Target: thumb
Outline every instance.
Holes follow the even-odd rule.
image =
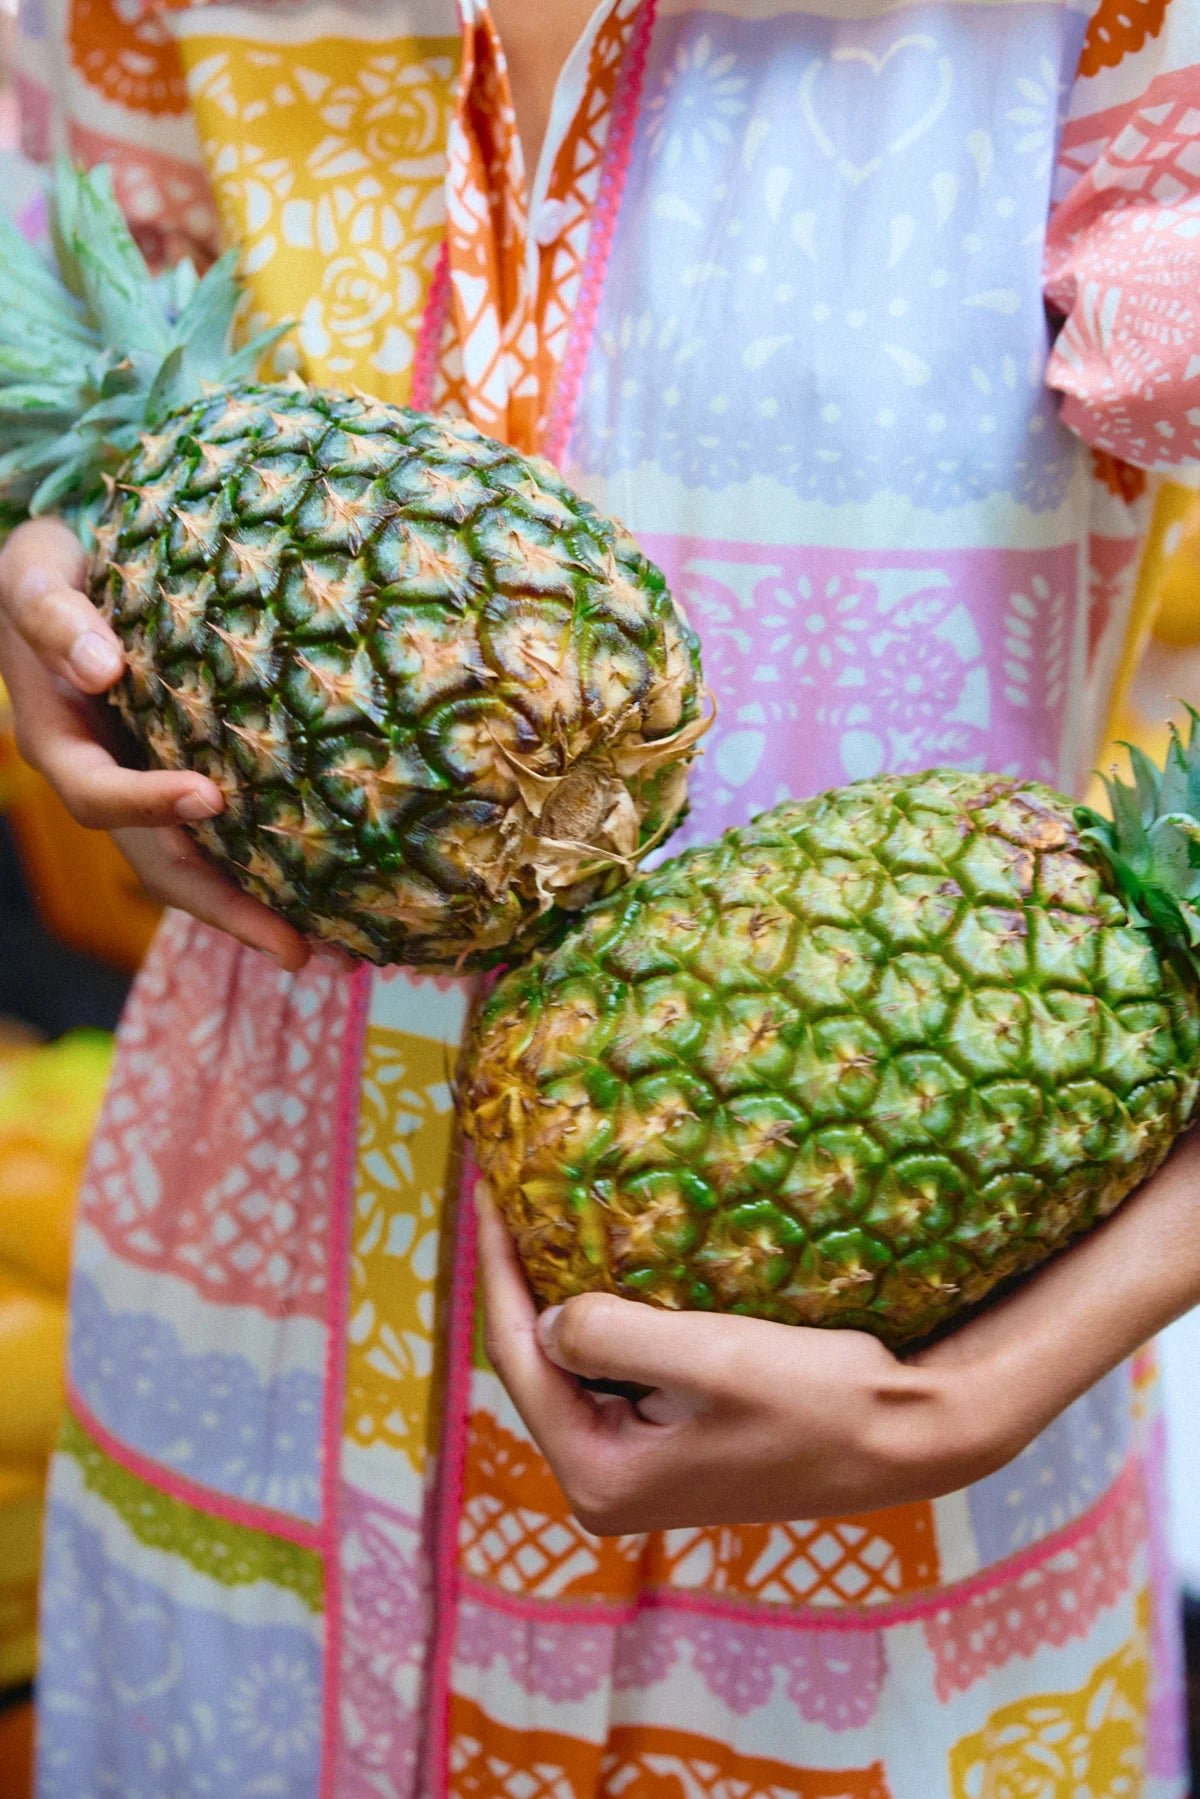
[[[714,1358],[713,1320],[704,1314],[671,1312],[609,1294],[593,1293],[573,1297],[539,1315],[536,1334],[545,1356],[561,1368],[586,1379],[692,1391],[703,1389]]]

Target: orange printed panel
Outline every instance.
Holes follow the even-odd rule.
[[[559,236],[540,261],[537,297],[540,398],[544,409],[563,356],[582,283],[591,229],[591,213],[598,191],[613,113],[613,103],[632,32],[641,11],[641,0],[619,0],[600,27],[591,49],[585,96],[558,150],[546,197],[560,208]]]
[[[451,327],[460,353],[461,391],[449,396],[481,430],[526,452],[533,448],[537,409],[536,346],[525,252],[527,227],[524,168],[505,60],[493,22],[485,12],[464,29],[462,76],[448,147],[447,237]]]
[[[595,1538],[573,1518],[555,1478],[535,1446],[480,1409],[471,1418],[460,1542],[461,1566],[468,1575],[506,1592],[545,1599],[592,1598],[620,1602],[651,1586],[696,1591],[774,1606],[838,1607],[884,1603],[937,1584],[939,1571],[932,1506],[922,1503],[853,1516],[802,1523],[676,1530],[646,1537]]]
[[[490,20],[481,20],[468,35],[463,80],[450,148],[450,197],[447,240],[450,294],[433,394],[435,410],[467,416],[482,429],[524,450],[533,450],[540,438],[580,292],[616,92],[632,32],[641,11],[641,0],[617,0],[592,42],[584,95],[556,153],[544,200],[557,212],[556,235],[538,258],[536,284],[527,279],[525,175],[503,52]]]
[[[486,1411],[478,1411],[471,1417],[460,1530],[460,1567],[465,1574],[506,1592],[556,1599],[584,1597],[615,1600],[630,1598],[639,1590],[643,1538],[599,1538],[588,1534],[572,1515],[555,1478],[535,1446],[511,1433]]]
[[[548,1730],[513,1731],[491,1719],[472,1703],[456,1696],[451,1701],[451,1792],[454,1799],[735,1799],[891,1799],[881,1765],[839,1770],[799,1768],[771,1759],[743,1755],[724,1743],[689,1733],[647,1725],[615,1727],[603,1747]]]
[[[1090,22],[1080,61],[1080,74],[1091,77],[1104,68],[1117,66],[1125,56],[1138,53],[1149,39],[1157,36],[1161,30],[1170,0],[1102,0]]]
[[[107,99],[131,111],[154,115],[182,115],[187,105],[186,88],[176,46],[161,13],[190,3],[185,0],[114,0],[71,0],[68,37],[72,63],[89,85]]]
[[[655,1584],[719,1593],[772,1605],[841,1607],[884,1603],[937,1584],[939,1571],[933,1508],[925,1502],[853,1516],[787,1524],[677,1530],[653,1539],[648,1573]]]

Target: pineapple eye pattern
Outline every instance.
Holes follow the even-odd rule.
[[[924,1336],[1106,1215],[1160,1163],[1195,1107],[1200,1067],[1200,999],[1191,969],[1159,951],[1081,840],[1071,803],[1033,782],[937,770],[869,780],[775,810],[631,884],[527,969],[506,975],[480,1011],[463,1083],[461,1110],[481,1168],[508,1219],[535,1291],[547,1303],[597,1287],[673,1308],[733,1310],[785,1322],[861,1327],[895,1346]]]
[[[472,430],[364,399],[310,389],[237,384],[184,410],[162,434],[145,438],[121,471],[97,530],[92,589],[126,645],[129,674],[115,696],[126,722],[159,767],[199,766],[226,792],[226,812],[203,828],[203,842],[245,886],[304,930],[376,962],[478,969],[556,935],[574,911],[626,880],[640,855],[669,836],[685,810],[687,765],[703,729],[698,648],[656,570],[623,530],[574,495],[547,463],[533,463]]]

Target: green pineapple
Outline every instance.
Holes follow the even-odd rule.
[[[114,698],[153,766],[199,769],[225,792],[225,812],[195,832],[246,888],[300,927],[375,962],[484,967],[557,932],[570,913],[619,884],[684,816],[688,765],[704,727],[697,642],[632,537],[569,490],[553,469],[459,424],[345,393],[252,378],[279,331],[232,351],[230,333],[239,292],[229,256],[198,282],[187,264],[153,279],[125,228],[105,170],[82,176],[60,169],[54,205],[57,275],[7,226],[0,234],[0,532],[26,514],[61,509],[90,537],[89,591],[123,640],[129,668]]]
[[[1195,1112],[1200,1076],[1200,737],[1174,741],[1163,775],[1135,751],[1135,789],[1112,782],[1113,823],[1032,782],[950,771],[868,780],[772,811],[666,864],[589,910],[558,946],[502,978],[482,1004],[463,1071],[459,1108],[481,1170],[510,1226],[535,1294],[546,1304],[595,1288],[669,1307],[729,1310],[786,1322],[859,1327],[897,1347],[929,1333],[1105,1216],[1159,1165]]]

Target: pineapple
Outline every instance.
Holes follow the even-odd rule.
[[[482,1173],[512,1231],[535,1295],[546,1304],[594,1288],[672,1308],[727,1310],[785,1322],[862,1328],[895,1347],[924,1337],[1106,1215],[1159,1165],[1194,1113],[1200,1084],[1200,746],[1194,724],[1188,749],[1175,737],[1163,775],[1135,751],[1136,789],[1111,782],[1112,823],[1029,781],[945,770],[865,781],[777,809],[660,867],[589,910],[557,946],[499,980],[480,1006],[459,1089],[461,1115]]]
[[[79,520],[91,542],[89,590],[124,643],[128,670],[114,695],[123,719],[152,766],[200,770],[224,791],[225,812],[195,832],[244,887],[304,930],[372,961],[476,969],[554,934],[574,909],[614,888],[684,816],[688,763],[704,730],[697,642],[630,535],[570,491],[554,470],[460,424],[292,380],[260,383],[253,371],[281,332],[266,333],[235,353],[229,339],[239,292],[229,256],[198,282],[187,264],[153,279],[130,238],[103,169],[84,177],[62,168],[55,193],[56,275],[7,227],[0,241],[0,523],[57,507]]]

